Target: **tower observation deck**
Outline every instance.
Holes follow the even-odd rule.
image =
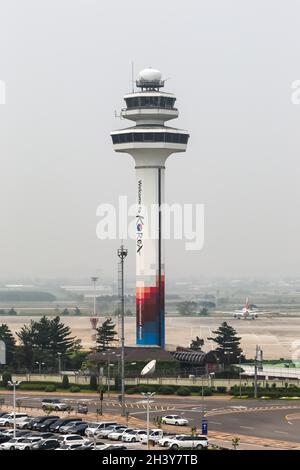
[[[161,91],[165,83],[160,72],[151,68],[141,71],[136,82],[137,91],[124,96],[126,106],[121,112],[122,117],[135,122],[135,126],[111,132],[113,147],[116,152],[128,153],[134,158],[136,174],[137,207],[136,220],[136,340],[138,345],[165,347],[165,296],[164,255],[162,235],[162,217],[161,206],[164,201],[164,182],[165,162],[172,153],[179,152],[185,152],[189,136],[188,131],[166,126],[165,122],[178,117],[178,111],[175,107],[176,97],[172,94]],[[153,226],[150,233],[150,215],[155,228],[153,237]]]

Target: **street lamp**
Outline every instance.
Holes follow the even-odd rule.
[[[13,431],[13,437],[16,438],[16,387],[20,385],[21,381],[8,381],[8,385],[12,387],[13,387],[13,412],[14,416]]]
[[[125,317],[124,300],[124,261],[128,254],[128,250],[123,245],[118,249],[117,254],[120,259],[121,277],[121,293],[120,297],[121,305],[121,398],[122,416],[125,416],[125,330],[124,321]]]
[[[115,355],[116,353],[114,350],[113,352],[105,353],[104,351],[103,355],[106,356],[107,356],[107,386],[108,398],[110,398],[110,367],[114,366],[114,364],[110,364],[111,356],[109,355]]]
[[[93,276],[92,278],[91,276],[91,280],[93,284],[94,296],[93,295],[94,300],[93,311],[93,316],[96,317],[96,283],[98,279],[98,277]]]
[[[58,369],[60,375],[61,373],[61,359],[62,353],[60,352],[57,353],[58,357]]]
[[[36,361],[35,363],[38,365],[39,369],[39,374],[43,373],[42,372],[42,366],[43,366],[47,365],[43,362]]]
[[[149,435],[150,417],[150,400],[155,394],[155,392],[142,392],[141,394],[146,398],[147,402],[147,448],[149,451]]]
[[[238,357],[239,361],[239,396],[241,400],[241,359],[242,357],[241,353]]]

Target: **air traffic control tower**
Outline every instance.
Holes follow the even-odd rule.
[[[136,220],[136,339],[137,345],[146,346],[158,346],[164,349],[165,343],[165,304],[164,253],[162,237],[163,213],[161,206],[164,202],[164,184],[165,162],[172,153],[179,152],[185,152],[189,136],[188,132],[171,127],[165,126],[165,122],[178,117],[178,111],[175,107],[176,97],[172,94],[161,91],[165,83],[160,72],[150,67],[141,71],[136,82],[137,91],[123,96],[127,106],[121,112],[122,117],[135,122],[135,126],[111,132],[113,147],[116,152],[128,153],[134,158],[136,173],[136,191],[137,197]]]

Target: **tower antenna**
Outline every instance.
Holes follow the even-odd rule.
[[[134,93],[134,63],[132,60],[131,65],[131,72],[132,78],[131,76],[132,86],[132,93]]]

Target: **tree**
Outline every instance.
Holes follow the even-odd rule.
[[[91,375],[90,380],[90,388],[93,390],[97,390],[98,385],[97,381],[97,377],[95,375]]]
[[[191,349],[197,351],[201,351],[202,347],[204,344],[204,340],[197,336],[196,337],[195,339],[191,341],[190,348]]]
[[[96,341],[98,345],[97,350],[100,351],[104,351],[109,348],[111,343],[115,342],[115,337],[117,334],[115,327],[116,326],[113,322],[111,318],[106,319],[101,326],[97,328],[97,334]]]
[[[14,316],[18,315],[17,314],[16,310],[12,307],[8,312],[7,315]]]
[[[79,316],[81,315],[81,311],[77,305],[74,310],[74,315]]]
[[[61,314],[62,316],[66,316],[69,315],[69,310],[66,308],[65,307]]]
[[[31,321],[29,325],[24,325],[17,334],[20,341],[21,349],[21,358],[26,367],[32,369],[33,365],[35,361],[44,361],[48,368],[56,368],[58,354],[59,352],[62,356],[66,356],[74,352],[78,352],[81,347],[80,341],[74,337],[71,336],[71,329],[60,321],[60,317],[57,316],[52,319],[45,316],[38,321]]]
[[[218,330],[211,332],[216,336],[213,338],[211,337],[207,339],[213,341],[217,344],[216,352],[220,360],[224,362],[232,363],[236,362],[239,355],[241,354],[242,350],[240,347],[240,341],[241,337],[238,337],[235,329],[231,326],[226,323],[228,322],[223,322]]]
[[[197,303],[192,301],[185,301],[183,302],[179,302],[176,307],[179,314],[181,315],[188,316],[192,316],[196,314],[197,310]]]
[[[67,375],[63,375],[62,386],[63,389],[68,389],[70,385],[69,384],[69,379]]]
[[[12,332],[6,324],[1,324],[0,327],[0,340],[4,341],[6,348],[6,362],[8,365],[12,365],[14,361],[14,356],[16,348],[16,342]]]

